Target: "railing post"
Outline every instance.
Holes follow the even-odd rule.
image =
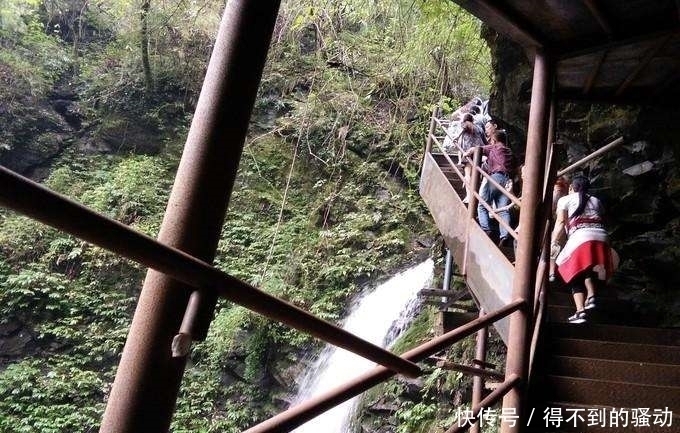
[[[447,246],[446,251],[445,266],[443,283],[442,288],[444,290],[449,291],[451,290],[450,283],[452,271],[452,256],[451,251]],[[448,296],[442,296],[441,300],[443,304],[448,301]]]
[[[523,177],[522,205],[519,224],[522,228],[519,235],[513,286],[513,299],[523,298],[527,300],[527,305],[533,306],[534,288],[538,243],[535,238],[535,230],[538,225],[543,193],[547,130],[550,99],[549,91],[552,80],[552,71],[549,60],[541,50],[537,49],[534,61],[534,69],[525,161]],[[522,381],[506,395],[503,401],[503,409],[514,409],[523,421],[525,413],[524,399],[527,385],[533,308],[526,308],[511,316],[510,321],[506,367],[506,377],[516,373]],[[501,433],[518,433],[523,423],[517,422],[513,427],[511,423],[501,423]]]
[[[434,133],[436,126],[436,120],[434,119],[438,118],[439,112],[439,107],[435,107],[432,112],[431,121],[429,129],[426,140],[425,155],[431,152],[431,138]]]
[[[486,361],[487,341],[488,333],[488,328],[484,328],[477,331],[476,352],[475,360],[480,362],[483,368],[483,366]],[[485,378],[476,374],[473,378],[472,401],[472,406],[474,407],[479,405],[483,398],[484,382]],[[470,427],[470,432],[475,433],[480,433],[481,429],[481,423],[478,421]],[[479,317],[483,317],[485,313],[483,308],[480,308]]]
[[[469,185],[466,186],[469,190],[468,216],[466,224],[465,245],[461,275],[467,275],[467,263],[469,248],[470,225],[476,223],[478,199],[475,193],[479,191],[481,177],[478,168],[481,166],[482,154],[480,147],[474,148],[472,161],[473,165],[470,178]]]
[[[279,1],[234,0],[227,2],[204,82],[158,239],[162,242],[208,262],[213,260],[228,201],[232,190],[251,114],[279,8]],[[211,320],[216,300],[216,293],[193,292],[184,285],[159,272],[150,270],[144,283],[100,429],[102,433],[168,432],[186,361],[186,350],[181,350],[179,356],[173,356],[171,349],[174,338],[183,327],[183,345],[186,349],[190,340],[203,337]],[[186,312],[187,320],[182,324]]]

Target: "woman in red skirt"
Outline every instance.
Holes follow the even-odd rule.
[[[568,240],[557,256],[556,262],[560,276],[571,287],[577,312],[568,319],[570,323],[582,323],[586,321],[586,310],[596,308],[596,287],[610,278],[615,266],[603,220],[604,210],[600,200],[588,194],[590,183],[585,176],[576,176],[572,180],[569,190],[569,194],[559,199],[557,203],[555,226],[552,235],[552,251],[560,250],[559,242],[565,232]]]

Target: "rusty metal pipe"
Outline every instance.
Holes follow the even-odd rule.
[[[158,237],[160,243],[176,248],[207,263],[213,260],[236,174],[257,92],[278,13],[280,1],[260,2],[253,0],[232,0],[226,4],[200,95]],[[191,339],[204,339],[211,321],[218,294],[211,286],[198,285],[196,292],[172,277],[152,269],[147,273],[100,428],[101,433],[163,432],[169,428],[185,365]],[[183,350],[175,351],[176,337],[181,337]],[[232,290],[239,285],[223,287]]]
[[[97,213],[5,168],[0,166],[0,182],[7,187],[0,188],[0,203],[33,218],[100,246],[163,273],[176,280],[194,287],[204,287],[206,292],[210,292],[335,345],[344,348],[409,376],[416,377],[421,373],[419,367],[334,325],[322,320],[295,306],[257,289],[181,251],[163,244],[124,225]]]
[[[431,138],[433,134],[435,129],[436,123],[435,119],[437,118],[439,109],[435,107],[432,112],[430,125],[428,134],[426,138],[425,150],[424,155],[431,152]]]
[[[541,51],[537,50],[534,61],[534,69],[526,151],[522,200],[522,206],[519,223],[522,228],[519,234],[515,270],[513,281],[513,299],[526,299],[530,307],[523,310],[509,319],[510,323],[505,371],[507,375],[517,374],[523,381],[522,386],[514,388],[503,399],[503,408],[515,409],[520,418],[523,416],[523,396],[528,374],[530,345],[535,275],[537,262],[536,242],[534,238],[541,211],[546,150],[547,128],[550,98],[549,91],[553,73],[549,60]],[[521,427],[519,422],[514,425],[501,424],[501,433],[518,433]]]
[[[470,366],[463,364],[453,362],[439,358],[433,357],[429,359],[436,361],[436,366],[445,370],[457,371],[468,374],[473,376],[473,379],[482,378],[491,378],[497,380],[504,380],[505,376],[504,374],[493,370],[488,370],[483,368]],[[480,398],[475,401],[474,396],[473,397],[473,405],[479,403],[482,399]]]
[[[480,362],[483,365],[486,361],[486,357],[488,337],[488,328],[484,328],[477,331],[476,350],[475,360]],[[483,398],[484,388],[484,379],[480,376],[473,376],[472,403],[473,407],[481,402]],[[475,423],[470,430],[474,433],[480,433],[481,429],[480,423]],[[479,313],[480,317],[483,317],[485,309],[481,308]]]
[[[462,271],[460,272],[464,275],[467,275],[470,238],[470,224],[476,224],[477,211],[478,203],[481,198],[478,192],[481,184],[480,173],[476,168],[481,165],[482,157],[482,153],[481,148],[477,147],[473,151],[473,156],[471,161],[472,167],[469,185],[469,192],[468,213],[465,225],[465,244],[463,256]]]
[[[557,176],[561,176],[569,173],[582,166],[586,163],[600,156],[618,146],[624,143],[624,137],[619,137],[613,141],[603,147],[596,150],[590,154],[576,162],[565,168],[561,169],[557,172]]]
[[[393,372],[383,367],[376,368],[346,383],[287,410],[259,424],[248,429],[243,433],[258,433],[289,432],[318,415],[340,404],[385,381],[394,376]],[[506,306],[482,318],[476,319],[445,334],[404,353],[402,357],[414,362],[419,362],[431,356],[483,328],[526,306],[526,301],[521,299],[510,303]]]
[[[534,298],[533,318],[534,322],[530,346],[528,376],[530,385],[536,352],[542,331],[545,312],[547,308],[546,303],[547,296],[546,292],[549,288],[547,279],[550,245],[550,235],[552,230],[554,186],[556,176],[555,143],[557,107],[557,99],[554,93],[555,83],[553,79],[553,96],[550,101],[548,128],[546,147],[545,176],[543,188],[543,195],[542,214],[538,226],[542,234],[538,246],[540,253],[540,259],[536,270]]]
[[[487,173],[482,170],[481,165],[473,169],[478,170],[481,175],[488,180],[486,181],[490,183],[495,187],[501,191],[505,196],[509,198],[512,203],[513,204],[521,208],[521,200],[505,188],[505,186],[501,185],[492,178],[491,174]]]

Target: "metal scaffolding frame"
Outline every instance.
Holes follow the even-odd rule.
[[[287,431],[322,412],[399,373],[414,377],[423,373],[415,363],[504,317],[511,317],[505,380],[498,390],[475,404],[475,411],[504,397],[504,407],[513,407],[521,415],[525,388],[528,381],[536,272],[539,246],[534,237],[534,229],[541,225],[548,135],[548,118],[554,74],[550,58],[537,45],[535,55],[525,179],[520,220],[523,229],[519,235],[512,299],[507,305],[408,352],[401,357],[363,340],[290,304],[263,292],[211,266],[234,182],[249,122],[279,7],[279,1],[231,0],[227,4],[158,239],[153,239],[53,192],[0,166],[0,204],[149,267],[100,430],[105,433],[163,432],[169,429],[191,341],[204,339],[213,316],[216,300],[221,297],[372,360],[382,366],[320,397],[284,412],[247,431],[251,433]],[[518,27],[520,35],[535,45],[535,36]],[[503,433],[520,432],[521,422],[514,427],[503,425]]]

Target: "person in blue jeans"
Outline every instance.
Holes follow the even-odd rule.
[[[487,171],[499,185],[504,186],[513,177],[514,165],[514,158],[511,149],[506,145],[507,136],[504,130],[496,130],[491,133],[488,145],[480,147],[483,155],[487,157]],[[510,199],[499,189],[488,181],[480,190],[480,195],[484,201],[498,209],[498,216],[510,227],[511,221],[509,209]],[[488,210],[480,203],[477,208],[478,220],[481,228],[494,240],[495,235],[490,227]],[[499,224],[499,246],[511,246],[512,239],[506,228]],[[474,150],[474,148],[466,152],[466,156],[470,156]]]

